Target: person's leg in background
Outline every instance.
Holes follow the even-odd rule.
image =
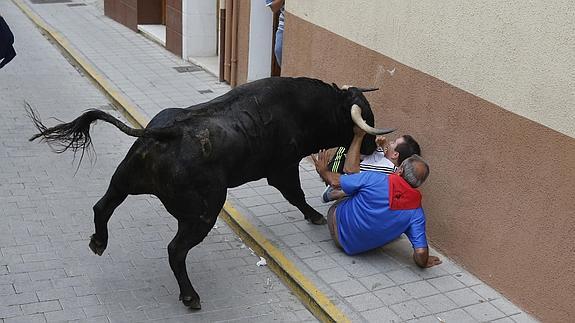
[[[4,18],[0,16],[0,68],[1,68],[13,59],[17,55],[12,45],[14,42],[14,37],[9,27]]]
[[[283,34],[283,29],[278,28],[276,32],[276,36],[274,48],[274,52],[278,66],[279,64],[281,68],[282,56]]]

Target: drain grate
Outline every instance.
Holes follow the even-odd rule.
[[[65,3],[69,3],[73,1],[71,0],[31,0],[29,1],[33,4],[54,4]]]
[[[197,91],[201,94],[213,93],[213,91],[209,89],[205,89],[207,90],[199,90]]]
[[[72,7],[87,6],[85,3],[69,3],[71,4],[67,4],[67,6]]]
[[[192,65],[188,66],[181,66],[173,67],[174,69],[180,73],[185,73],[199,71],[203,70],[200,67],[196,65]]]

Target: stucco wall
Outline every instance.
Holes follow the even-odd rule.
[[[575,18],[575,2],[569,0],[545,1],[452,1],[378,0],[364,1],[352,0],[288,0],[285,5],[291,14],[346,38],[413,68],[424,72],[520,115],[542,124],[575,138]]]
[[[410,133],[421,143],[424,158],[431,164],[431,175],[422,188],[430,238],[432,244],[531,313],[547,322],[572,322],[575,317],[575,309],[572,305],[575,293],[575,250],[571,242],[575,226],[575,139],[515,113],[508,107],[497,104],[455,84],[447,82],[417,67],[407,65],[382,53],[384,49],[374,50],[306,21],[312,13],[303,19],[290,13],[289,6],[301,1],[289,0],[284,43],[284,58],[282,74],[288,76],[310,76],[337,83],[380,87],[380,91],[367,93],[376,115],[376,126],[398,127],[397,135]],[[512,66],[504,72],[496,70],[498,83],[513,88],[507,101],[522,100],[529,102],[522,111],[527,112],[535,106],[552,106],[544,98],[533,95],[518,99],[528,83],[533,94],[553,90],[538,82],[539,76],[523,77],[523,82],[505,83],[505,73],[522,74]],[[476,74],[473,66],[457,66],[436,62],[436,68],[442,73],[459,77],[467,84],[476,84],[483,74]],[[400,55],[417,57],[423,51],[409,52],[405,43]],[[445,52],[443,48],[432,48],[428,58],[431,66],[433,56]],[[316,6],[319,11],[324,0],[307,1],[305,6]],[[488,82],[481,88],[497,94],[499,89]],[[381,39],[387,33],[404,32],[401,28],[385,30],[381,28]],[[573,118],[572,106],[566,106],[561,112]],[[363,31],[370,33],[370,26],[364,26],[356,30],[357,37]],[[344,17],[359,15],[349,8]],[[570,91],[556,94],[569,99]],[[555,79],[547,75],[544,82],[553,83]],[[549,108],[550,115],[558,112]],[[350,5],[357,5],[357,1],[350,1]],[[334,17],[342,13],[331,12]]]

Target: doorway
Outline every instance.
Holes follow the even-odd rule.
[[[147,37],[160,44],[166,47],[166,0],[138,0],[138,9],[137,14],[138,26],[138,30]]]

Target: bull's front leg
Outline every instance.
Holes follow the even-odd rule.
[[[304,215],[305,219],[311,222],[311,223],[320,225],[326,223],[325,218],[308,204],[305,199],[305,195],[301,187],[299,175],[299,167],[297,163],[293,165],[279,170],[271,174],[269,174],[267,178],[268,184],[278,189],[286,200],[300,210]]]

